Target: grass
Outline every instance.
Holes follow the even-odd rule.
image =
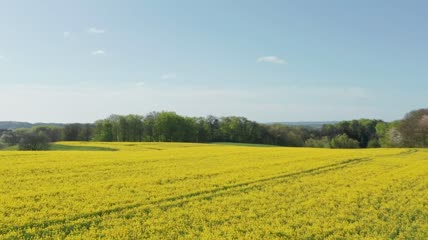
[[[55,143],[50,145],[50,149],[48,150],[55,151],[117,151],[117,149],[112,148],[108,147],[92,146],[88,145],[83,146],[69,145]]]
[[[117,151],[117,149],[109,147],[96,146],[86,145],[76,145],[57,143],[51,143],[48,151]],[[9,146],[0,150],[1,151],[18,151],[18,146],[16,145],[14,146]]]
[[[0,151],[17,151],[18,150],[18,146],[16,145],[14,146],[8,146],[4,148],[0,149]]]
[[[117,151],[116,148],[101,146],[91,146],[91,142],[67,142],[69,143],[62,142],[57,143],[51,143],[50,146],[49,151]],[[232,142],[214,142],[209,144],[212,145],[233,146],[256,147],[281,147],[279,146],[263,144],[238,143]],[[1,149],[0,150],[7,151],[17,151],[19,146],[11,146]],[[140,143],[123,143],[124,146],[138,146]],[[111,145],[115,143],[110,143]]]

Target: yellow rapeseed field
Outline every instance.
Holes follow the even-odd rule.
[[[81,143],[63,142],[59,144],[73,147],[94,146],[118,151],[54,151],[36,152],[0,151],[0,239],[139,239],[143,238],[162,239],[397,239],[428,239],[428,151],[423,149],[371,149],[349,150],[213,145],[209,144],[165,143]]]

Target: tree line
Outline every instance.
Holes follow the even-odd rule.
[[[91,141],[92,139],[94,129],[93,124],[84,124],[76,123],[74,124],[65,124],[62,126],[34,126],[30,128],[19,128],[14,130],[4,129],[0,129],[0,149],[10,146],[17,146],[19,150],[49,150],[49,143],[61,141]]]
[[[92,141],[115,142],[193,142],[197,143],[226,142],[264,144],[299,147],[346,148],[404,147],[428,147],[428,109],[420,109],[409,113],[401,120],[390,122],[385,122],[381,120],[365,119],[338,122],[333,124],[326,124],[319,128],[292,126],[281,124],[264,124],[249,120],[243,117],[224,117],[218,118],[213,116],[201,117],[188,117],[179,115],[174,112],[154,112],[144,115],[112,115],[105,119],[99,120],[92,124],[66,124],[62,126],[40,126],[29,129],[0,130],[0,142],[8,146],[18,145],[18,149],[29,150],[37,150],[49,148],[46,143],[60,141]]]

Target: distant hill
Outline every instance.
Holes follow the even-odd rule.
[[[30,128],[36,126],[64,126],[64,124],[58,123],[33,123],[25,122],[7,121],[0,121],[0,129],[11,129],[11,130],[19,128]]]
[[[315,121],[311,122],[278,122],[268,123],[271,124],[281,124],[289,126],[295,126],[304,127],[313,128],[317,129],[322,128],[323,125],[330,124],[334,124],[339,122],[337,121]]]
[[[63,126],[66,124],[60,123],[31,123],[27,122],[7,121],[0,121],[0,129],[11,129],[11,130],[19,128],[31,128],[35,126]],[[328,124],[334,124],[339,122],[337,121],[319,121],[307,122],[301,121],[303,122],[271,122],[266,124],[281,124],[291,126],[296,126],[312,128],[318,129],[322,127],[323,125]]]

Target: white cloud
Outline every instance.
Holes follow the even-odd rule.
[[[284,64],[288,63],[284,60],[276,56],[264,56],[259,58],[258,57],[257,62],[264,62],[276,64]]]
[[[107,53],[105,51],[100,49],[101,50],[96,50],[90,53],[93,55],[96,56],[104,55]]]
[[[166,73],[168,74],[163,74],[161,77],[161,79],[174,79],[178,76],[174,73]]]
[[[66,31],[64,32],[63,33],[64,38],[67,38],[71,36],[71,32]]]
[[[142,87],[146,84],[142,81],[138,82],[136,84],[137,87]]]
[[[104,29],[100,29],[93,27],[88,29],[88,33],[93,34],[101,34],[105,33],[105,30]]]

